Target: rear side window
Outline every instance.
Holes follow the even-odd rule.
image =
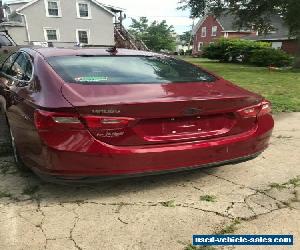
[[[52,57],[48,58],[48,62],[61,77],[67,82],[86,84],[124,84],[147,83],[161,83],[184,82],[211,82],[215,81],[215,77],[195,66],[186,62],[167,57],[126,56],[65,56],[61,57]]]
[[[8,74],[15,78],[19,80],[28,81],[31,79],[32,73],[32,65],[30,60],[28,56],[24,53],[20,53],[20,54],[8,72]]]

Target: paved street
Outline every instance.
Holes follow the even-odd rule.
[[[42,182],[33,175],[19,172],[14,165],[7,139],[2,135],[8,132],[1,123],[0,131],[0,193],[0,249],[52,249],[83,249],[119,249],[185,249],[190,245],[192,234],[232,233],[243,234],[293,234],[297,244],[292,248],[275,248],[269,247],[257,248],[225,248],[229,249],[300,249],[300,113],[276,115],[276,126],[269,149],[257,158],[244,163],[194,171],[159,176],[109,182],[80,187],[55,185]]]

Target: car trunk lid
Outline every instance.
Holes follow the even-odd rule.
[[[255,118],[245,120],[236,113],[237,110],[257,104],[262,101],[262,97],[230,84],[224,80],[220,79],[213,83],[207,83],[203,82],[195,83],[144,84],[98,85],[66,84],[62,87],[62,93],[84,119],[87,127],[92,135],[97,139],[108,144],[119,146],[132,146],[181,142],[209,139],[243,133],[255,128],[256,124]]]

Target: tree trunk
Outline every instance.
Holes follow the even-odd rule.
[[[298,37],[297,42],[298,46],[297,47],[297,51],[295,56],[295,60],[293,66],[293,68],[300,69],[300,37]]]

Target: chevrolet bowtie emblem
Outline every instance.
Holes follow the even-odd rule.
[[[188,108],[184,110],[184,115],[197,115],[201,113],[201,109],[197,108]]]

